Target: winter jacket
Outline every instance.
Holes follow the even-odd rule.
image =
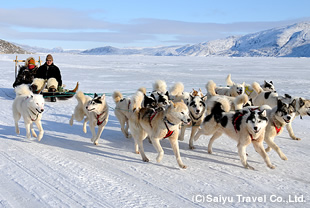
[[[47,65],[47,63],[43,64],[45,65],[40,66],[36,73],[35,78],[41,78],[47,80],[50,78],[55,78],[57,80],[58,84],[58,86],[62,86],[62,82],[61,75],[60,71],[58,67],[52,63],[51,65]]]
[[[32,69],[28,69],[28,67],[26,66],[22,66],[19,71],[14,83],[13,82],[13,86],[14,88],[19,85],[24,84],[30,84],[32,83],[36,73],[38,69],[37,67],[36,67]]]

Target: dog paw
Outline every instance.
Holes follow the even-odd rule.
[[[192,145],[189,145],[189,149],[194,150],[196,148]]]
[[[178,166],[181,168],[184,169],[188,168],[187,167],[187,166],[183,164],[182,164]]]
[[[143,161],[145,162],[149,162],[149,159],[148,158],[144,158]]]
[[[253,167],[247,164],[245,167],[247,169],[251,170],[255,170]]]
[[[139,151],[135,151],[136,154],[140,154],[140,152]]]
[[[275,169],[275,166],[273,165],[269,165],[267,166],[271,169]]]
[[[288,159],[285,155],[281,155],[283,156],[280,156],[282,160],[288,160]]]
[[[295,140],[300,141],[301,139],[296,137],[292,139]]]
[[[20,130],[19,129],[15,131],[17,133],[15,134],[20,134]]]
[[[214,152],[212,150],[208,150],[208,154],[212,154]]]

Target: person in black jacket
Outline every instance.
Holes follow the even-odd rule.
[[[24,84],[28,84],[30,85],[32,83],[35,76],[36,72],[38,69],[35,63],[35,59],[32,57],[26,58],[25,65],[20,67],[18,74],[13,85],[14,88],[19,85]]]
[[[34,82],[32,84],[32,90],[34,91],[41,90],[44,86],[45,81],[47,81],[47,87],[49,92],[55,92],[58,88],[62,86],[62,81],[61,74],[59,69],[53,62],[53,58],[51,54],[48,54],[46,58],[46,62],[41,66],[39,68],[36,73]],[[51,101],[54,102],[56,101],[56,97],[51,97]],[[42,83],[43,84],[38,84],[38,83]]]

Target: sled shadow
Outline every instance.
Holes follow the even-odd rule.
[[[15,92],[13,88],[0,88],[0,97],[1,97],[6,100],[14,100],[15,98]]]

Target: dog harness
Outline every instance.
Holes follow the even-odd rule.
[[[282,127],[278,128],[275,123],[274,121],[273,124],[276,130],[277,134],[281,131]]]
[[[171,136],[174,132],[175,131],[171,131],[168,127],[168,126],[166,122],[168,122],[168,124],[173,125],[171,126],[176,125],[170,122],[169,121],[165,116],[164,121],[164,123],[168,131],[166,135],[164,135],[166,136],[162,138],[164,139]]]
[[[98,126],[102,124],[105,120],[104,118],[101,122],[99,119],[101,115],[102,116],[105,112],[104,110],[102,113],[96,116],[97,122],[97,124]]]
[[[152,126],[151,122],[154,117],[156,116],[157,112],[158,111],[154,111],[151,116],[149,121],[151,128]]]
[[[251,95],[254,90],[250,90],[248,86],[246,86],[245,88],[245,92],[249,97]]]

